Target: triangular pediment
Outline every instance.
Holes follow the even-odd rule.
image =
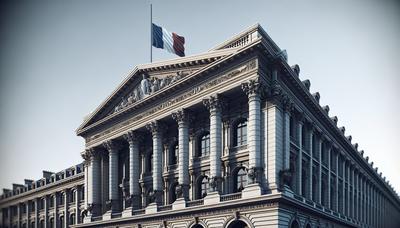
[[[167,89],[188,76],[222,58],[233,53],[233,50],[217,50],[198,55],[185,57],[171,60],[146,64],[137,66],[129,73],[125,79],[109,97],[93,112],[86,117],[82,125],[77,130],[78,136],[82,130],[96,122],[112,115],[117,114],[136,104],[138,104],[143,100],[162,90]]]
[[[108,120],[132,108],[137,108],[146,101],[178,84],[185,79],[196,75],[196,73],[213,66],[218,65],[233,56],[248,48],[256,43],[262,43],[269,46],[269,49],[274,52],[280,50],[277,46],[260,26],[256,24],[205,53],[197,55],[178,58],[170,60],[146,64],[137,66],[129,73],[125,79],[103,103],[93,112],[88,116],[77,130],[77,135],[83,135],[86,131],[92,127]]]

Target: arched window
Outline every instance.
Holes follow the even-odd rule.
[[[51,195],[49,201],[49,205],[50,207],[54,207],[54,195]]]
[[[242,119],[235,125],[234,132],[234,146],[239,146],[246,145],[247,143],[247,121],[246,119]]]
[[[50,218],[49,224],[50,222],[50,227],[54,227],[54,218]]]
[[[233,222],[227,227],[230,228],[248,228],[248,225],[244,222],[240,220],[237,220]]]
[[[80,200],[85,200],[85,188],[83,185],[80,191]]]
[[[195,224],[197,225],[192,226],[192,228],[205,228],[201,225],[199,224]]]
[[[198,199],[204,198],[207,194],[209,191],[209,184],[208,177],[206,176],[204,176],[200,179],[199,184]]]
[[[244,166],[237,171],[236,177],[235,190],[237,192],[241,192],[247,185],[247,171],[246,173]]]
[[[199,154],[197,155],[200,157],[204,156],[208,156],[210,153],[210,136],[208,132],[201,135],[200,140]]]
[[[299,223],[295,220],[294,220],[291,225],[290,228],[299,228],[300,227]]]
[[[64,205],[64,197],[65,197],[63,193],[60,193],[59,196],[59,205]]]
[[[75,224],[75,219],[76,221],[75,216],[75,214],[71,214],[70,217],[69,224],[71,225]]]
[[[175,183],[171,184],[169,196],[169,204],[170,204],[176,201],[177,198],[176,193],[176,188],[178,184],[178,182],[173,182]]]
[[[60,223],[59,222],[60,228],[64,228],[64,216],[60,216],[59,219],[59,221]]]

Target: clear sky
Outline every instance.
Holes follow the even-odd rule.
[[[311,79],[311,92],[321,92],[321,105],[328,104],[331,109],[330,114],[339,116],[339,126],[346,126],[346,135],[353,135],[353,143],[358,142],[360,147],[396,188],[400,191],[400,153],[399,149],[400,133],[400,81],[399,77],[400,55],[400,5],[394,1],[353,0],[321,1],[114,1],[56,1],[33,0],[29,1],[1,1],[0,6],[0,188],[11,187],[11,183],[22,183],[24,178],[40,179],[42,170],[58,171],[81,162],[80,152],[84,150],[84,141],[74,133],[85,116],[96,108],[117,86],[134,66],[149,62],[149,3],[153,2],[153,22],[186,37],[186,55],[193,55],[206,51],[257,22],[261,24],[274,41],[283,49],[287,49],[290,64],[299,64],[301,68],[300,79]],[[156,61],[172,58],[176,56],[155,48],[152,56]]]

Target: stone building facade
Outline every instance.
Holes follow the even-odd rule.
[[[174,227],[190,228],[223,227],[400,227],[400,199],[393,189],[358,147],[345,132],[345,127],[337,127],[337,117],[329,117],[329,107],[319,105],[320,93],[310,94],[310,81],[299,79],[300,67],[288,65],[286,55],[258,24],[203,54],[143,65],[136,67],[121,84],[78,128],[77,134],[85,139],[86,150],[81,153],[84,161],[72,175],[52,174],[38,182],[28,182],[23,186],[14,186],[13,191],[5,191],[0,200],[2,227],[141,227],[145,228]]]

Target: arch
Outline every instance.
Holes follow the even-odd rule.
[[[209,183],[208,176],[206,175],[201,175],[197,180],[197,190],[196,195],[198,199],[201,199],[205,197],[209,191]]]
[[[240,218],[237,218],[233,217],[225,223],[223,227],[226,228],[254,228],[254,226],[249,219],[245,218],[247,217],[240,216]]]
[[[202,220],[198,220],[196,217],[194,221],[193,219],[193,221],[189,223],[187,227],[190,228],[207,228],[207,226]]]
[[[311,228],[311,224],[307,222],[305,226],[303,227],[307,228]]]

